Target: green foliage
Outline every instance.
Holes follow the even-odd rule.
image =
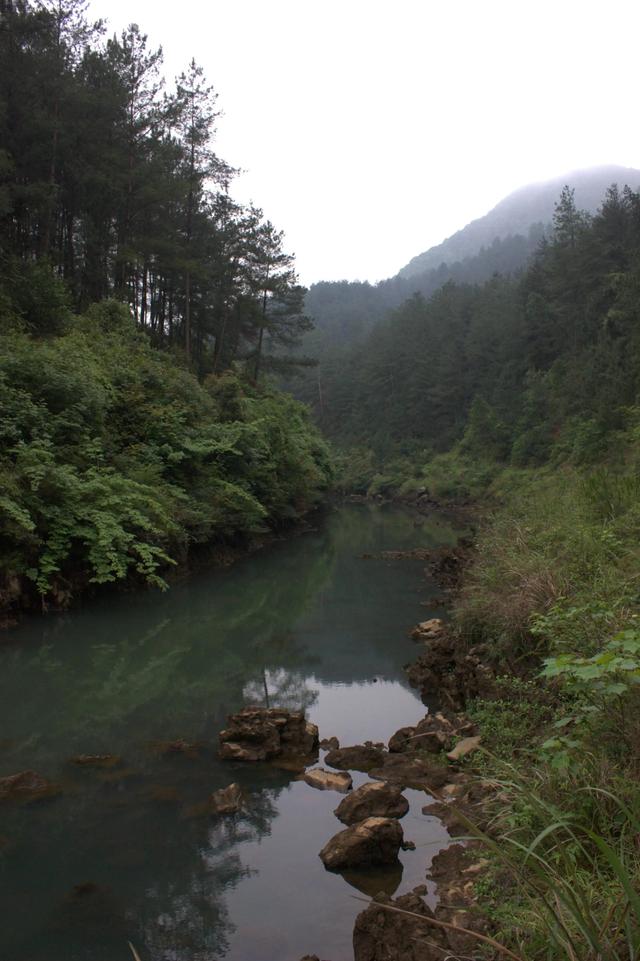
[[[588,786],[595,772],[588,764],[569,778],[555,773],[542,784],[534,776],[505,767],[508,780],[499,780],[502,805],[491,835],[478,831],[494,863],[481,892],[488,901],[498,939],[528,959],[635,961],[640,947],[640,900],[637,895],[639,871],[635,840],[640,822],[639,798],[618,780],[611,789]]]
[[[460,446],[462,451],[476,457],[499,461],[504,459],[510,449],[509,436],[505,425],[501,422],[492,406],[482,397],[476,396],[470,408],[465,429]]]
[[[530,756],[535,753],[541,737],[547,726],[553,718],[557,700],[536,679],[530,680],[508,675],[496,678],[495,695],[491,698],[476,700],[468,706],[468,713],[482,732],[483,746],[491,757],[477,762],[486,772],[493,768],[495,758],[512,761],[517,754]]]
[[[432,456],[453,452],[474,462],[511,463],[515,468],[530,469],[550,464],[588,467],[613,458],[620,464],[617,436],[628,429],[628,410],[635,405],[639,392],[640,195],[631,189],[610,188],[593,218],[576,209],[571,189],[566,187],[558,201],[553,229],[520,277],[495,276],[476,286],[447,282],[446,270],[436,286],[399,301],[383,299],[403,286],[380,285],[376,299],[367,285],[317,285],[308,302],[318,304],[331,344],[323,346],[321,333],[315,338],[321,354],[321,365],[306,385],[305,399],[313,402],[324,430],[343,445],[368,446],[384,464],[375,487],[388,487],[387,464],[403,450],[420,467],[417,452],[429,450]],[[353,318],[359,332],[345,331],[345,311]],[[458,487],[463,498],[475,484],[461,483]],[[458,485],[453,482],[448,493],[456,497]]]
[[[640,476],[636,475],[613,473],[604,466],[587,476],[583,482],[583,490],[584,496],[598,518],[604,521],[621,517],[640,501]]]
[[[18,325],[37,336],[44,336],[58,334],[64,330],[70,319],[70,298],[68,289],[60,278],[53,274],[50,263],[46,261],[25,262],[12,257],[2,265],[0,272],[0,286],[6,299],[6,310],[11,312],[15,318],[14,326]]]
[[[135,576],[162,587],[162,572],[194,544],[255,533],[296,518],[316,503],[329,482],[330,467],[327,449],[309,423],[306,411],[288,396],[254,389],[230,373],[201,385],[167,355],[152,348],[125,308],[105,301],[68,325],[64,336],[38,340],[19,330],[4,335],[0,360],[0,477],[3,494],[0,500],[0,563],[6,574],[32,581],[44,597],[89,583],[107,583]]]

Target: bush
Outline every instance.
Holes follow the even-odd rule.
[[[91,583],[105,583],[136,575],[155,585],[163,584],[162,572],[195,543],[249,535],[297,518],[318,501],[332,476],[328,451],[310,422],[305,408],[285,395],[254,389],[230,373],[202,385],[168,355],[153,349],[145,336],[137,331],[127,309],[109,302],[93,306],[85,316],[70,322],[63,336],[41,339],[17,330],[3,334],[0,359],[0,562],[3,572],[31,581],[43,596]]]

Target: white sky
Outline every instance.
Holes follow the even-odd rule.
[[[136,21],[154,46],[163,45],[167,77],[173,78],[194,56],[219,94],[218,155],[245,171],[233,189],[239,200],[253,200],[286,236],[288,250],[295,252],[300,279],[307,284],[320,279],[380,279],[392,275],[411,258],[484,213],[514,188],[585,166],[611,162],[640,168],[638,121],[640,0],[324,0],[91,0],[91,14],[105,18],[114,30]]]

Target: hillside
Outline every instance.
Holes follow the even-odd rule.
[[[575,189],[575,201],[579,208],[594,213],[598,209],[607,187],[616,182],[620,186],[627,184],[633,188],[640,184],[640,170],[616,165],[605,165],[594,168],[574,171],[544,182],[530,184],[515,191],[503,199],[486,215],[473,221],[441,243],[416,256],[396,276],[409,279],[417,277],[444,264],[451,264],[477,255],[482,248],[490,246],[496,238],[503,239],[513,235],[528,235],[533,224],[550,224],[553,215],[554,207],[563,186],[567,183]]]

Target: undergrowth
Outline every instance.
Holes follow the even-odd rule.
[[[456,603],[454,618],[459,632],[471,642],[482,644],[487,660],[513,671],[515,676],[498,678],[492,696],[468,706],[483,736],[484,755],[473,764],[479,776],[494,782],[496,789],[489,804],[490,826],[481,834],[491,862],[475,890],[497,939],[527,961],[636,961],[640,952],[640,485],[635,470],[635,449],[632,443],[626,468],[505,470],[493,481],[492,492],[499,504],[478,536],[478,554]]]

